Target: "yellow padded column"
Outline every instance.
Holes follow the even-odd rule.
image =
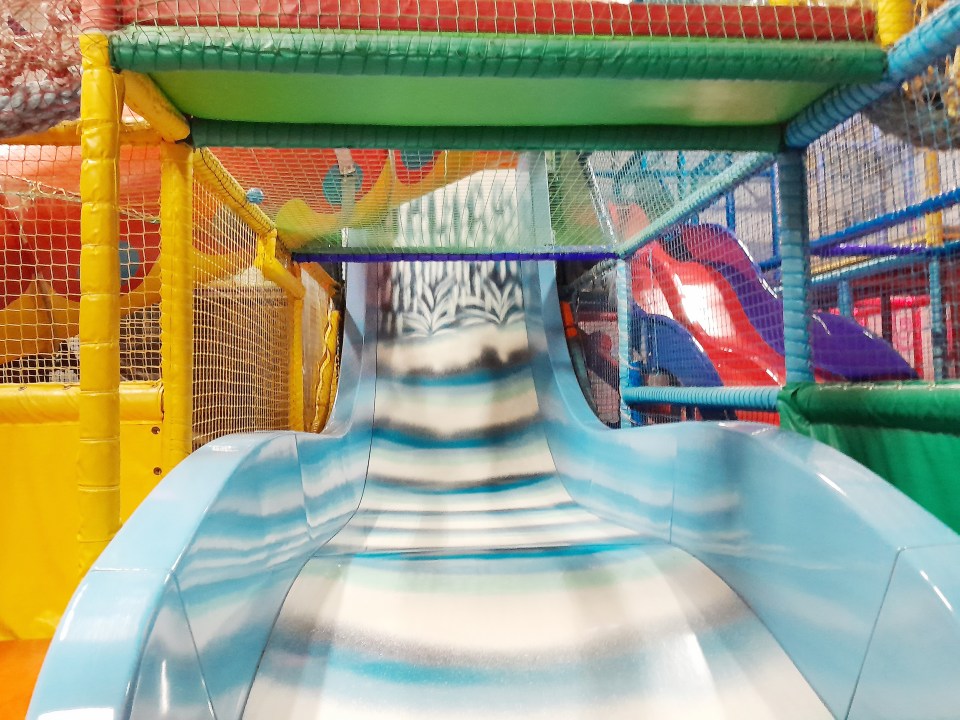
[[[303,296],[288,294],[287,299],[290,316],[291,340],[289,363],[289,430],[300,431],[304,430],[303,350]],[[298,264],[294,263],[292,267],[292,273],[296,278],[300,279],[300,269]]]
[[[931,198],[940,194],[942,190],[939,156],[936,151],[926,150],[924,154],[924,172],[926,197]],[[936,212],[925,215],[925,239],[927,246],[939,246],[943,244],[944,231],[943,212]]]
[[[133,110],[149,122],[150,126],[167,142],[175,143],[187,138],[190,133],[189,123],[184,117],[169,101],[148,76],[125,70],[122,74],[125,88],[126,103]]]
[[[80,377],[78,479],[79,511],[79,569],[81,574],[87,570],[119,528],[120,518],[120,471],[119,400],[120,362],[119,342],[120,296],[118,177],[119,136],[122,101],[122,84],[110,66],[107,36],[97,33],[85,33],[80,36],[83,73],[81,92],[81,234],[79,336]]]
[[[193,258],[193,150],[186,145],[163,143],[161,158],[161,203],[160,207],[161,233],[161,372],[164,388],[164,416],[161,443],[162,472],[166,473],[192,452],[193,306],[194,263]]]
[[[914,3],[910,0],[878,0],[876,17],[877,27],[877,36],[881,45],[885,47],[891,46],[912,29],[914,22]]]

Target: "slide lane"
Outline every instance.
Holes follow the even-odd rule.
[[[404,283],[410,301],[382,310],[389,318],[380,323],[373,439],[365,491],[356,516],[308,562],[287,597],[269,641],[245,709],[244,718],[580,718],[587,717],[810,718],[830,715],[777,643],[739,597],[699,560],[659,539],[596,516],[575,502],[558,476],[540,418],[526,334],[517,264],[481,263],[469,267],[476,277],[467,287],[499,287],[514,306],[496,311],[483,304],[484,296],[441,295],[453,266],[394,266],[387,282]],[[441,307],[449,321],[430,322]]]
[[[592,416],[575,381],[564,339],[552,263],[401,264],[349,269],[343,376],[331,424],[321,435],[264,433],[223,438],[197,452],[170,474],[119,533],[71,601],[41,672],[29,718],[82,718],[435,717],[768,717],[933,718],[960,704],[956,676],[960,632],[952,608],[960,604],[960,544],[956,535],[870,472],[828,448],[778,429],[743,423],[697,423],[611,431]]]

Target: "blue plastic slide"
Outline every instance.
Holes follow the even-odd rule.
[[[341,384],[332,419],[323,434],[261,433],[221,438],[200,449],[173,471],[136,512],[87,575],[62,619],[39,680],[29,716],[37,720],[118,720],[122,718],[365,718],[573,720],[587,718],[930,718],[955,716],[960,704],[960,628],[954,610],[960,602],[960,538],[881,479],[828,447],[772,427],[742,423],[690,423],[610,431],[590,413],[573,374],[561,320],[552,263],[489,263],[463,266],[399,263],[387,269],[350,265]],[[377,278],[404,285],[404,294],[376,287]],[[392,298],[396,305],[380,311],[378,298]]]

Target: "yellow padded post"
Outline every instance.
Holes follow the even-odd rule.
[[[289,430],[300,431],[304,430],[303,347],[303,296],[299,297],[288,294],[288,306],[290,315],[291,343],[289,362]],[[299,264],[293,263],[292,274],[299,282],[300,271]]]
[[[193,150],[185,145],[163,143],[161,158],[161,199],[160,212],[161,254],[161,373],[164,389],[164,416],[161,449],[162,471],[166,473],[192,452],[193,306],[194,263],[193,258]]]
[[[125,70],[122,74],[125,86],[126,104],[135,112],[147,120],[164,141],[174,143],[186,139],[190,133],[190,127],[188,122],[147,75]]]
[[[334,296],[338,291],[340,286],[326,271],[322,266],[317,263],[310,262],[300,264],[300,269],[312,278],[328,296]]]
[[[914,3],[910,0],[878,0],[876,17],[877,27],[877,36],[882,46],[887,47],[891,46],[912,29],[914,22]]]
[[[320,432],[326,424],[335,401],[338,381],[336,362],[340,320],[340,313],[331,307],[324,339],[324,352],[320,368],[320,376],[317,386],[315,405],[315,414],[310,427],[310,432]]]
[[[40,146],[45,145],[63,147],[80,146],[81,124],[79,120],[65,121],[43,132],[27,134],[5,139],[3,144],[12,145]],[[161,141],[160,136],[146,121],[136,121],[121,124],[119,144],[134,146],[156,146]]]
[[[258,238],[255,265],[262,273],[264,277],[280,287],[293,299],[302,300],[305,295],[305,290],[299,275],[299,268],[296,274],[289,272],[276,257],[277,234],[275,229]]]
[[[79,569],[81,574],[86,571],[120,527],[120,425],[119,402],[120,363],[119,333],[120,317],[119,213],[119,131],[123,99],[122,84],[110,66],[107,36],[97,33],[85,33],[80,35],[83,75],[81,89],[81,229],[79,339],[80,379],[78,477],[79,511]]]
[[[924,172],[926,197],[930,198],[935,197],[942,192],[939,156],[936,151],[926,150],[924,154]],[[943,244],[944,233],[943,212],[935,212],[925,215],[925,241],[928,246],[939,246]]]

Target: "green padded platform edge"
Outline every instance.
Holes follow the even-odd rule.
[[[111,35],[111,59],[116,68],[146,73],[207,70],[342,75],[397,75],[421,77],[583,78],[634,79],[705,79],[811,81],[834,84],[878,81],[883,75],[886,63],[885,51],[872,43],[642,37],[635,38],[435,34],[398,32],[256,29],[223,29],[133,26]]]
[[[828,444],[859,462],[886,480],[954,530],[960,533],[960,485],[956,470],[960,463],[960,385],[953,383],[932,386],[921,383],[905,383],[868,386],[801,384],[785,388],[777,398],[781,427]]]
[[[697,127],[644,125],[620,126],[521,127],[405,127],[231,122],[195,118],[191,124],[193,144],[199,147],[246,147],[313,148],[347,147],[361,149],[433,150],[439,148],[454,150],[499,150],[522,151],[557,150],[695,150],[776,152],[780,149],[781,129],[780,125]]]
[[[911,382],[867,384],[797,384],[786,387],[779,396],[778,403],[785,405],[811,422],[826,422],[871,427],[896,428],[930,432],[950,432],[960,434],[960,383],[944,383],[933,385],[921,381]]]

